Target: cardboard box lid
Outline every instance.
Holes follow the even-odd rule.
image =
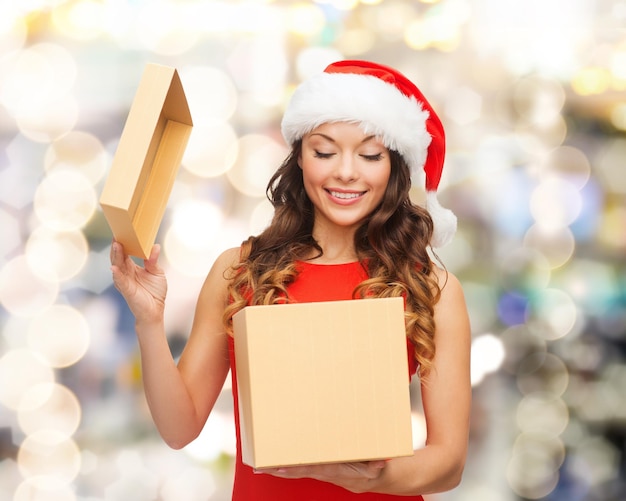
[[[385,298],[327,302],[247,307],[233,316],[243,462],[258,468],[299,464],[366,460],[411,455],[413,451],[407,349],[402,298]]]
[[[186,97],[176,68],[149,63],[145,69],[129,112],[100,200],[103,212],[116,240],[123,244],[127,253],[143,258],[147,258],[154,243],[184,151],[187,145],[193,124]]]

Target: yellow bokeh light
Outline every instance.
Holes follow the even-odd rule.
[[[90,331],[86,320],[78,310],[68,305],[53,305],[32,320],[28,330],[28,343],[30,348],[41,356],[51,367],[60,368],[67,367],[79,361],[84,355],[89,347]]]
[[[86,41],[94,39],[101,35],[106,16],[105,3],[101,1],[89,0],[74,0],[65,3],[52,10],[52,21],[54,26],[59,32],[65,36],[79,40]]]
[[[183,167],[192,173],[202,178],[217,177],[230,169],[237,158],[237,137],[233,128],[226,122],[202,122],[194,127],[189,142],[185,151],[182,163]]]
[[[57,489],[69,484],[75,479],[79,472],[81,463],[80,450],[72,439],[57,431],[49,430],[41,430],[27,436],[22,443],[18,451],[17,461],[20,471],[24,477],[32,482],[37,487],[48,489]]]
[[[340,52],[347,56],[351,56],[363,54],[370,50],[375,46],[376,40],[375,34],[369,30],[356,28],[354,29],[347,29],[340,33],[336,41],[336,45]]]
[[[579,71],[577,75],[575,75],[571,82],[572,88],[576,93],[582,96],[589,96],[603,93],[609,88],[612,77],[609,69],[601,67],[588,67]]]
[[[69,169],[78,169],[94,186],[103,178],[110,160],[101,141],[93,134],[81,131],[71,131],[55,141],[48,147],[44,161],[46,171],[50,173],[56,170]]]
[[[35,274],[31,268],[25,256],[17,256],[5,264],[0,271],[0,302],[11,314],[19,316],[33,316],[43,311],[53,304],[58,295],[59,289],[58,283],[44,280]]]
[[[610,67],[614,78],[618,80],[626,80],[626,44],[622,44],[621,50],[616,50],[612,56],[611,61]]]
[[[626,208],[616,205],[608,206],[603,216],[598,231],[598,238],[600,242],[610,248],[622,249],[626,250]]]
[[[44,383],[52,383],[54,380],[54,374],[52,369],[46,364],[33,351],[26,349],[15,349],[7,351],[0,359],[0,380],[4,382],[0,387],[0,403],[13,410],[18,410],[22,404],[23,397],[31,388]]]
[[[618,130],[626,131],[626,104],[616,104],[611,112],[610,117],[611,122]]]
[[[77,275],[85,266],[89,252],[89,246],[85,235],[79,231],[57,232],[43,226],[34,230],[29,237],[26,244],[25,254],[33,272],[46,281],[57,282],[65,281]]]
[[[65,386],[55,383],[45,383],[31,387],[24,395],[17,411],[18,422],[22,430],[27,436],[39,431],[50,430],[55,431],[67,437],[71,437],[77,431],[81,418],[81,406],[75,394]]]
[[[286,148],[268,136],[252,134],[242,137],[239,141],[239,155],[232,169],[227,172],[227,176],[234,187],[243,194],[254,197],[265,197],[266,188],[270,178],[282,163],[287,154]]]
[[[326,21],[323,12],[314,4],[298,2],[290,5],[287,14],[287,24],[290,31],[299,35],[310,36],[318,33],[323,30]]]
[[[89,221],[95,212],[97,200],[95,189],[86,177],[76,170],[60,170],[51,173],[43,180],[35,192],[34,201],[34,211],[38,218],[44,225],[53,230],[62,232],[80,229]]]

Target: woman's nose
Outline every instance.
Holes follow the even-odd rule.
[[[352,155],[342,155],[339,159],[336,171],[336,177],[341,180],[347,182],[353,181],[358,178],[358,170],[356,165],[355,160]]]

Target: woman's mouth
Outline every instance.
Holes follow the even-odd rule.
[[[331,190],[327,190],[328,193],[333,197],[345,200],[355,199],[363,195],[366,192],[343,192]]]

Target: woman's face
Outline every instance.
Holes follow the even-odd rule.
[[[302,170],[304,187],[315,209],[315,225],[330,225],[354,230],[370,215],[383,199],[390,176],[391,166],[389,151],[376,136],[367,135],[355,124],[343,122],[323,124],[304,136],[302,142],[302,149],[298,162]]]

